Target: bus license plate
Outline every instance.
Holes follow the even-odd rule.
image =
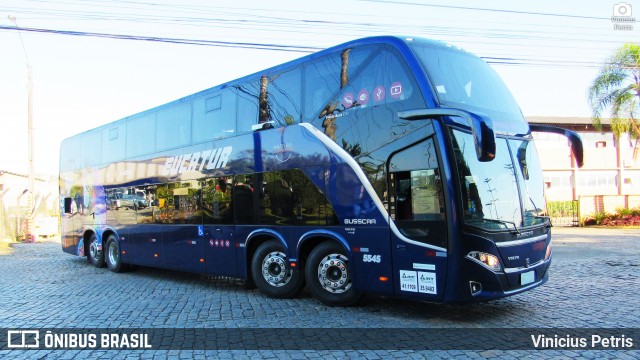
[[[527,272],[521,274],[521,285],[526,285],[534,282],[535,280],[535,270]]]

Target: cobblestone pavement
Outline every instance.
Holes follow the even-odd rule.
[[[245,290],[242,282],[148,268],[117,274],[90,266],[85,260],[62,252],[59,243],[17,244],[12,251],[0,256],[0,328],[225,328],[316,328],[320,327],[373,328],[381,327],[416,328],[540,328],[639,328],[640,229],[554,228],[554,259],[549,283],[526,293],[487,303],[466,305],[437,305],[367,296],[357,307],[333,308],[324,306],[304,291],[297,299],[283,300],[267,299],[256,290]],[[241,359],[264,358],[314,359],[353,358],[374,359],[399,358],[403,359],[432,358],[537,358],[542,357],[583,358],[640,358],[640,351],[562,351],[548,350],[476,351],[442,350],[438,351],[384,350],[315,351],[249,350],[214,351],[103,350],[65,351],[60,350],[10,351],[0,351],[0,357],[7,355],[12,358],[178,358],[234,358]]]

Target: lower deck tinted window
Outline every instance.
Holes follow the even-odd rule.
[[[248,176],[238,176],[233,187],[235,201],[234,205],[237,224],[294,225],[329,225],[337,222],[335,215],[324,194],[307,176],[303,171],[296,169],[255,174]]]
[[[202,192],[203,196],[203,208],[204,224],[234,224],[232,204],[233,192],[232,177],[220,177],[205,180],[203,184],[203,188]]]
[[[188,181],[188,182],[161,184],[156,186],[156,199],[151,202],[151,214],[150,223],[171,224],[202,224],[201,192],[199,182],[195,181]]]

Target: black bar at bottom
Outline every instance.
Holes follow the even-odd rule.
[[[0,350],[27,349],[138,349],[173,350],[542,350],[546,349],[561,350],[639,350],[640,328],[600,328],[582,329],[560,328],[391,328],[277,328],[185,329],[160,328],[122,329],[35,329],[31,328],[11,329],[0,329]]]

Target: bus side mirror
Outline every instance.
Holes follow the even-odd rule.
[[[470,112],[458,109],[444,108],[435,108],[433,109],[424,109],[404,111],[398,113],[399,118],[407,120],[418,120],[431,119],[438,120],[443,116],[453,116],[465,119],[471,128],[478,160],[482,162],[492,161],[495,157],[496,151],[496,145],[495,136],[491,119],[485,116]]]
[[[576,160],[577,165],[580,169],[584,164],[584,153],[582,141],[580,137],[576,132],[558,127],[543,125],[533,124],[529,124],[531,131],[536,132],[540,132],[553,133],[565,136],[569,141],[571,150]]]

